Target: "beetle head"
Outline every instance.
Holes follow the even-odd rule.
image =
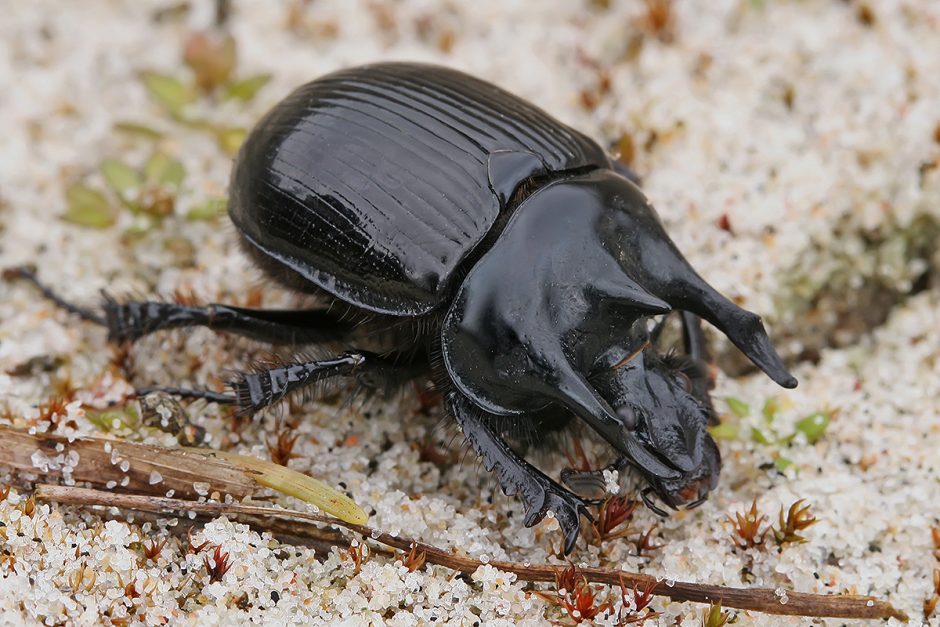
[[[654,511],[663,512],[651,502],[650,493],[654,492],[663,503],[672,508],[699,505],[717,484],[720,467],[720,454],[706,428],[712,411],[707,398],[700,398],[696,391],[704,388],[695,384],[707,376],[705,368],[689,358],[670,353],[660,354],[652,347],[648,347],[627,361],[594,378],[595,385],[623,422],[624,428],[632,431],[648,456],[660,461],[676,471],[671,475],[663,474],[657,465],[644,464],[644,457],[625,451],[618,466],[630,465],[638,470],[650,487],[644,494],[644,500]]]
[[[702,462],[691,471],[683,474],[677,479],[662,478],[654,475],[645,476],[650,486],[642,494],[643,501],[652,510],[661,515],[667,514],[652,501],[651,493],[655,493],[660,500],[671,508],[676,509],[683,507],[690,509],[696,507],[706,500],[711,490],[717,487],[721,464],[720,453],[713,439],[706,433],[703,440]]]

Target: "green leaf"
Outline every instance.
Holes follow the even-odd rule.
[[[766,400],[762,409],[762,413],[766,421],[770,423],[773,421],[780,408],[780,401],[775,397],[771,397]]]
[[[110,204],[106,196],[99,191],[81,184],[76,184],[67,188],[65,194],[68,208],[62,218],[69,222],[91,228],[106,228],[112,226],[116,218],[116,211]]]
[[[817,412],[807,416],[796,423],[796,430],[804,434],[809,443],[814,443],[822,437],[830,423],[830,415],[825,412]]]
[[[246,129],[237,127],[229,128],[216,128],[216,135],[220,148],[228,154],[233,156],[237,154],[240,147],[246,136]]]
[[[185,177],[185,169],[182,163],[178,160],[173,159],[169,163],[161,178],[157,181],[162,184],[168,185],[176,189],[179,189]]]
[[[736,424],[729,422],[725,422],[708,428],[709,433],[711,434],[713,438],[721,440],[734,440],[738,438],[739,432],[738,426]]]
[[[129,429],[134,429],[140,425],[140,419],[136,412],[130,406],[118,411],[102,411],[86,410],[85,415],[88,420],[100,430],[107,432]]]
[[[226,200],[214,198],[206,201],[190,208],[185,217],[190,220],[214,220],[224,214],[226,206]]]
[[[153,230],[154,227],[157,226],[156,221],[148,218],[146,221],[140,221],[136,222],[130,226],[124,231],[123,235],[130,240],[138,239]]]
[[[109,432],[113,427],[113,422],[108,413],[85,410],[85,418],[93,425],[102,431]]]
[[[175,115],[179,114],[183,107],[196,100],[196,94],[193,89],[174,77],[149,71],[144,71],[141,77],[148,92],[154,99]]]
[[[247,102],[253,99],[261,88],[269,82],[272,77],[270,74],[259,74],[235,81],[226,86],[223,95],[224,99],[229,99]]]
[[[122,163],[113,159],[107,159],[101,163],[100,170],[102,175],[110,187],[123,199],[130,198],[131,192],[139,190],[142,185],[141,177],[137,171]]]
[[[779,456],[774,459],[774,465],[778,471],[783,472],[794,463],[790,460],[781,456]]]
[[[160,139],[163,135],[163,133],[157,130],[139,123],[124,121],[115,123],[114,128],[117,132],[122,132],[127,134],[140,136],[148,139],[155,140]]]
[[[185,176],[185,170],[182,163],[160,151],[155,151],[150,157],[144,166],[144,176],[147,182],[154,185],[164,185],[179,189]]]
[[[144,166],[143,170],[144,176],[147,182],[153,184],[157,183],[162,177],[164,173],[168,168],[171,157],[160,151],[155,151],[148,159]]]
[[[752,439],[756,442],[765,445],[769,445],[773,444],[773,440],[770,439],[765,433],[758,429],[752,427],[751,432]]]
[[[740,418],[743,418],[749,415],[750,409],[748,405],[738,398],[732,397],[726,397],[726,403],[733,414]]]

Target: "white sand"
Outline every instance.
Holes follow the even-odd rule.
[[[413,0],[395,3],[312,2],[291,32],[285,26],[291,3],[240,2],[230,24],[239,46],[239,74],[271,72],[274,79],[249,106],[202,102],[195,108],[218,121],[247,126],[294,86],[337,67],[387,58],[435,61],[470,71],[526,97],[608,145],[628,131],[638,145],[636,167],[676,243],[710,283],[766,317],[789,355],[800,353],[799,338],[826,321],[827,311],[807,311],[806,296],[831,287],[836,300],[875,277],[906,291],[925,263],[908,261],[902,245],[915,218],[940,222],[940,143],[933,137],[940,118],[940,3],[924,1],[867,1],[875,20],[869,27],[858,18],[859,2],[750,0],[678,1],[674,41],[665,44],[647,36],[637,57],[626,54],[641,30],[642,3],[489,0],[466,3]],[[701,509],[672,516],[661,527],[662,549],[637,558],[628,543],[581,548],[573,559],[687,581],[883,596],[918,620],[935,566],[929,528],[940,524],[940,300],[935,288],[896,306],[887,322],[849,347],[823,351],[819,363],[798,365],[799,389],[787,393],[762,376],[719,380],[715,404],[725,414],[729,395],[751,406],[739,439],[720,441],[724,462],[721,485]],[[41,277],[76,301],[93,302],[102,287],[119,294],[191,291],[203,301],[233,302],[261,279],[237,252],[228,222],[192,222],[181,218],[192,206],[223,194],[231,161],[208,135],[171,123],[142,88],[137,72],[148,68],[185,77],[178,55],[185,32],[209,24],[211,5],[201,1],[181,20],[151,21],[161,2],[9,2],[0,3],[0,266],[36,262]],[[210,584],[201,560],[172,537],[156,563],[143,561],[139,540],[169,535],[165,527],[110,521],[71,508],[42,506],[31,518],[20,514],[21,491],[0,504],[11,567],[0,561],[0,609],[8,622],[96,624],[108,617],[171,623],[368,623],[539,624],[561,616],[507,575],[485,567],[469,583],[436,566],[417,573],[375,558],[355,577],[348,559],[284,545],[219,518],[195,536],[223,546],[234,565],[222,581]],[[370,525],[476,555],[541,563],[557,533],[553,520],[524,530],[518,503],[504,497],[471,460],[443,471],[419,458],[412,444],[423,441],[438,419],[416,416],[412,395],[399,402],[345,410],[312,403],[301,415],[295,467],[346,487],[361,505],[375,510]],[[110,357],[103,331],[55,309],[27,286],[0,283],[0,372],[10,372],[43,355],[61,358],[52,372],[0,376],[0,406],[18,427],[31,426],[53,380],[67,375],[86,391],[86,402],[126,389],[126,381],[99,379]],[[114,228],[97,231],[62,222],[64,186],[80,179],[100,188],[99,162],[114,156],[137,166],[149,155],[150,143],[114,132],[116,120],[138,121],[167,132],[160,146],[184,162],[187,172],[174,217],[138,241],[121,243],[134,218],[125,210]],[[263,348],[201,331],[148,337],[134,347],[134,384],[206,384],[261,355]],[[735,550],[723,519],[756,497],[770,516],[799,497],[807,499],[820,522],[806,531],[807,543],[764,552]],[[799,438],[789,447],[756,444],[747,432],[770,397],[782,404],[773,426],[783,435],[813,411],[838,410],[830,427],[815,445]],[[215,407],[195,404],[189,414],[220,444],[265,456],[264,439],[275,429],[272,415],[232,435]],[[698,624],[698,607],[658,601],[662,624]],[[598,88],[596,65],[609,71],[611,91],[596,95],[596,109],[583,107],[581,92]],[[290,304],[292,296],[264,284],[264,305]],[[863,248],[863,232],[889,241],[877,257]],[[750,614],[744,624],[795,624],[802,621]],[[76,433],[99,433],[75,406]],[[782,475],[768,466],[776,454],[794,462]],[[646,529],[656,518],[644,510],[634,524]],[[133,579],[141,596],[129,601],[123,589]],[[147,440],[170,445],[173,437],[153,432]],[[544,468],[557,473],[563,460],[549,457]],[[250,608],[242,611],[234,601],[245,592]],[[717,226],[725,214],[734,235]]]

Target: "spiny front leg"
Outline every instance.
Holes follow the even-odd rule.
[[[584,500],[559,485],[516,453],[488,423],[485,413],[457,392],[451,392],[447,398],[448,407],[462,429],[464,435],[482,460],[485,469],[495,473],[503,492],[509,496],[517,496],[523,503],[526,515],[523,524],[529,528],[541,521],[549,511],[553,512],[562,530],[564,537],[564,553],[569,554],[573,550],[579,534],[581,514],[591,519]]]

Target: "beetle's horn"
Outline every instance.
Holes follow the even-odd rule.
[[[797,380],[787,369],[775,349],[758,315],[739,307],[719,293],[702,279],[693,273],[694,280],[690,280],[684,287],[681,307],[698,315],[718,328],[756,365],[778,384],[786,388],[793,388],[797,386]]]
[[[675,308],[691,312],[706,320],[718,328],[756,365],[778,384],[786,388],[795,388],[798,382],[787,370],[772,344],[759,316],[741,308],[723,296],[701,278],[680,253],[651,213],[645,226],[648,230],[641,262],[634,265],[627,271],[645,286],[659,286],[655,293]],[[636,208],[636,215],[643,217],[643,212]]]
[[[717,292],[700,277],[678,250],[663,228],[661,222],[646,198],[634,187],[611,182],[613,204],[619,203],[623,210],[612,214],[615,227],[605,223],[598,226],[598,235],[629,249],[632,255],[620,255],[619,259],[626,273],[675,308],[692,312],[717,327],[760,368],[771,378],[783,387],[792,388],[797,385],[796,379],[789,373],[773,347],[760,319],[756,314],[743,310]]]
[[[616,277],[602,277],[595,280],[590,287],[602,298],[612,300],[633,308],[647,315],[656,315],[670,312],[672,308],[667,302],[652,294],[625,274],[618,273]]]
[[[797,380],[786,368],[771,342],[759,316],[736,306],[726,300],[724,304],[731,306],[722,312],[722,317],[713,323],[726,334],[733,343],[772,379],[784,388],[796,388]]]

